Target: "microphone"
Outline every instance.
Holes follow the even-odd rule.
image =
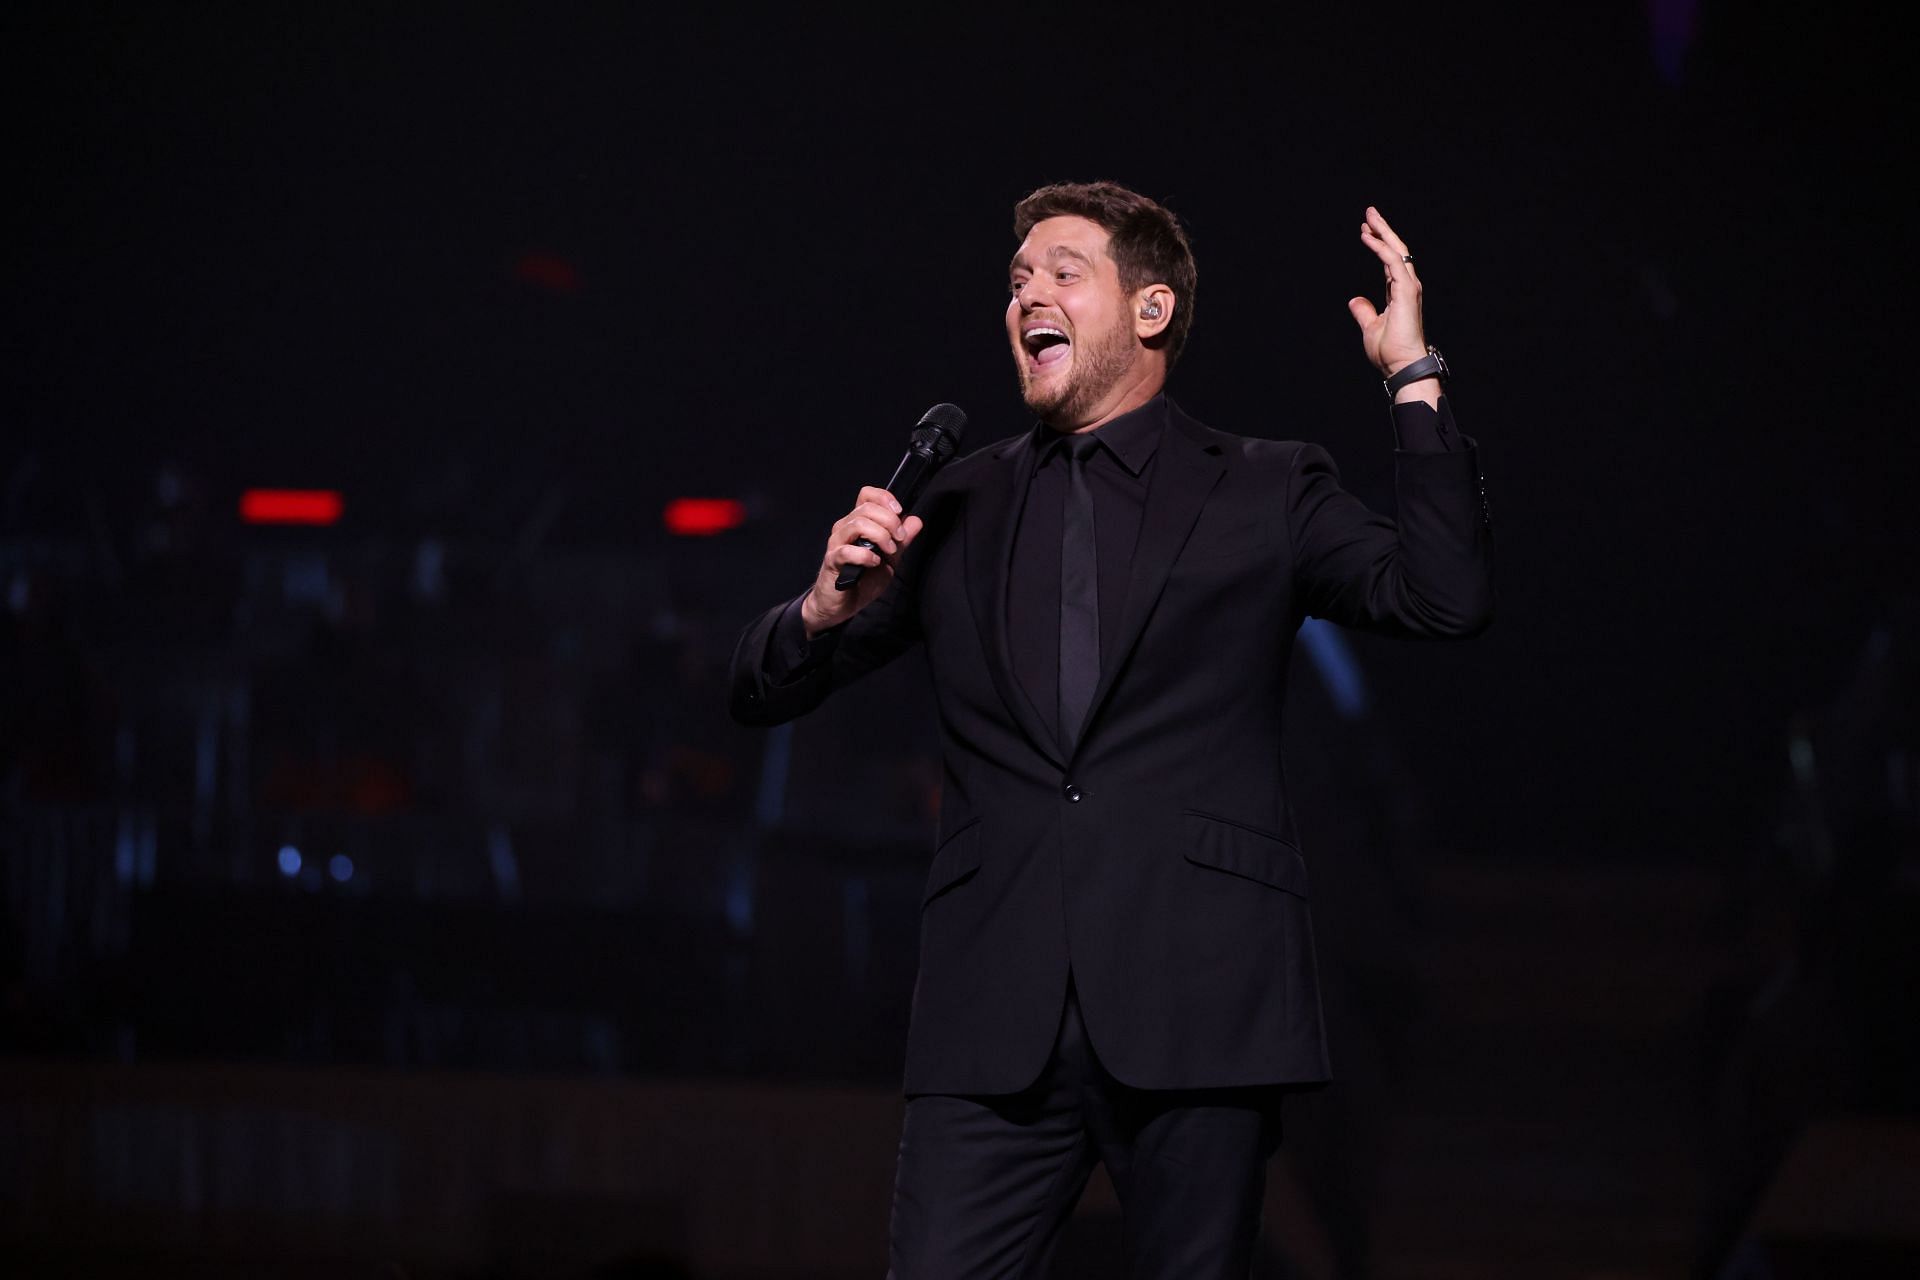
[[[924,414],[910,438],[908,449],[886,488],[901,505],[904,518],[935,473],[956,452],[967,421],[966,413],[953,404],[941,403],[933,406]],[[835,581],[835,590],[844,591],[856,584],[866,566],[858,564],[842,565]],[[873,541],[863,537],[853,544],[869,550],[876,550]]]

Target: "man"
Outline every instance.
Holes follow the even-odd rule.
[[[1347,304],[1393,399],[1399,524],[1377,516],[1340,488],[1333,462],[1318,445],[1228,436],[1191,420],[1161,390],[1192,326],[1196,273],[1188,241],[1171,212],[1120,185],[1096,183],[1042,187],[1017,205],[1006,332],[1035,429],[948,465],[910,517],[885,491],[868,487],[833,529],[811,589],[748,626],[733,659],[732,713],[750,725],[784,722],[918,641],[927,644],[944,749],[944,797],[924,905],[891,1236],[892,1274],[900,1280],[1039,1276],[1095,1162],[1105,1161],[1121,1201],[1134,1276],[1246,1277],[1284,1090],[1328,1079],[1308,910],[1308,873],[1297,846],[1280,763],[1284,669],[1304,615],[1409,637],[1469,637],[1490,623],[1489,528],[1472,441],[1456,434],[1423,326],[1412,253],[1372,207],[1359,236],[1385,269],[1387,305]],[[855,589],[836,592],[833,579],[849,563],[866,566]]]

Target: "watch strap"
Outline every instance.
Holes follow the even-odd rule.
[[[1433,346],[1429,344],[1426,355],[1409,364],[1382,382],[1386,394],[1390,402],[1400,388],[1415,382],[1436,376],[1444,385],[1450,374],[1450,369],[1441,353]]]

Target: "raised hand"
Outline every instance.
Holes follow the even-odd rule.
[[[1378,311],[1368,298],[1359,295],[1348,301],[1348,308],[1361,330],[1366,354],[1385,379],[1427,353],[1422,312],[1422,285],[1414,269],[1412,252],[1375,207],[1369,205],[1360,228],[1360,241],[1380,259],[1385,277],[1386,305]]]
[[[880,594],[891,581],[901,553],[915,540],[924,524],[917,515],[901,519],[901,506],[887,490],[871,486],[860,489],[854,508],[833,526],[816,580],[801,607],[801,617],[809,636],[846,622]],[[855,585],[842,592],[833,585],[843,566],[853,564],[868,566]],[[874,543],[875,551],[854,544],[862,537]]]

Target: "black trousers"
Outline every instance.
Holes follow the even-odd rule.
[[[1132,1089],[1111,1078],[1095,1056],[1070,983],[1061,1029],[1048,1065],[1034,1085],[1014,1095],[921,1095],[908,1099],[900,1148],[890,1230],[890,1280],[1025,1280],[1047,1276],[1055,1244],[1097,1161],[1105,1163],[1122,1206],[1124,1241],[1131,1280],[1247,1280],[1264,1194],[1267,1163],[1279,1145],[1281,1089],[1274,1087],[1163,1092]]]

